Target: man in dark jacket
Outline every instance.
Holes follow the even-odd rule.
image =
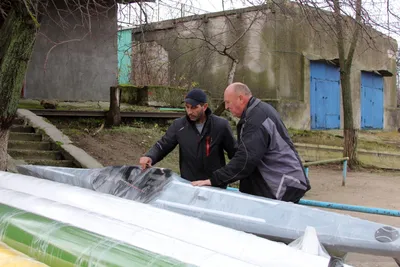
[[[193,89],[185,96],[185,107],[187,115],[174,121],[165,134],[144,156],[140,158],[140,164],[143,169],[155,164],[160,161],[166,156],[179,144],[179,160],[181,176],[190,181],[194,181],[204,179],[211,176],[214,171],[226,165],[224,153],[225,150],[230,158],[232,158],[237,148],[237,144],[227,120],[212,114],[211,110],[208,107],[206,94],[200,89]],[[226,186],[221,183],[217,186]]]
[[[230,111],[234,116],[240,118],[237,128],[238,140],[238,149],[231,161],[224,167],[216,171],[206,180],[191,182],[196,186],[209,185],[216,186],[231,183],[240,180],[240,191],[246,193],[285,201],[298,202],[311,187],[308,179],[305,174],[303,166],[296,150],[290,138],[286,128],[277,111],[270,105],[252,96],[251,92],[245,84],[239,83],[233,83],[225,89],[224,99],[226,109]]]

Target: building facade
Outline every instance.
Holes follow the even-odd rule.
[[[273,104],[281,114],[287,126],[300,129],[334,129],[343,127],[342,103],[338,57],[337,41],[332,14],[322,11],[311,10],[306,13],[294,3],[281,3],[190,17],[150,24],[132,31],[132,82],[137,85],[146,84],[163,84],[183,86],[196,85],[209,91],[214,99],[222,99],[234,58],[238,62],[233,80],[247,83],[255,96]],[[362,129],[398,129],[399,108],[397,110],[396,79],[396,61],[397,41],[364,25],[355,50],[351,73],[352,98],[355,127]],[[346,50],[348,50],[355,24],[350,18],[343,18],[346,22],[344,42]]]

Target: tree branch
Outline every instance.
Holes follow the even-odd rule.
[[[354,53],[359,37],[360,32],[361,16],[361,9],[362,5],[361,4],[361,0],[355,0],[356,2],[356,14],[354,26],[355,28],[352,38],[350,46],[348,53],[346,65],[346,68],[347,72],[350,68],[353,60]]]

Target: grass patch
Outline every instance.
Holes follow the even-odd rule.
[[[81,129],[65,128],[60,130],[62,130],[62,131],[65,135],[73,137],[74,136],[78,137],[79,136],[83,135],[85,132]]]
[[[367,131],[360,131],[358,141],[358,149],[370,150],[384,152],[400,152],[400,135],[392,132],[374,131],[375,132]],[[317,131],[290,129],[288,129],[290,137],[294,143],[305,143],[310,144],[343,147],[344,143],[344,139],[342,135],[338,134],[339,130],[330,132],[328,131]]]
[[[21,109],[43,109],[45,108],[38,103],[32,102],[21,102],[18,104],[18,108]]]
[[[59,117],[61,118],[48,118],[48,120],[58,128],[63,130],[64,129],[90,129],[99,128],[104,121],[104,119],[102,118],[81,118],[77,119],[65,118]]]
[[[374,151],[387,152],[395,152],[399,153],[400,152],[400,148],[399,147],[384,143],[385,142],[377,142],[371,141],[359,140],[358,149],[362,149]]]
[[[288,129],[290,137],[294,143],[310,143],[318,145],[336,146],[341,147],[343,146],[344,142],[343,138],[339,136],[331,134],[326,133],[321,131],[310,131],[306,130]]]

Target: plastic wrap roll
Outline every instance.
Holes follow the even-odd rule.
[[[48,266],[40,262],[34,260],[19,252],[0,242],[0,267],[46,267]]]
[[[78,228],[21,210],[6,205],[0,204],[0,222],[1,240],[9,246],[27,255],[51,266],[59,267],[68,266],[155,266],[159,267],[182,266],[188,266],[176,260],[165,257],[112,239],[82,230]],[[42,267],[46,265],[34,262],[5,250],[0,247],[0,266],[37,267]],[[21,261],[18,265],[1,265],[4,253],[9,253],[9,259],[13,260],[20,257]]]
[[[153,242],[140,242],[150,246],[145,249],[154,249],[159,246],[157,253],[162,253],[169,256],[172,252],[175,259],[203,266],[251,266],[266,266],[295,267],[328,266],[329,259],[305,253],[282,244],[231,229],[206,222],[190,217],[163,210],[144,204],[80,188],[23,175],[0,172],[1,187],[35,195],[40,198],[57,201],[53,204],[45,204],[44,200],[27,199],[26,197],[16,200],[16,194],[7,196],[7,189],[0,189],[0,201],[23,207],[31,212],[45,214],[44,209],[57,219],[74,225],[78,223],[81,227],[90,220],[86,226],[94,230],[100,218],[91,218],[97,213],[110,218],[114,218],[121,222],[120,227],[111,225],[111,221],[106,224],[110,230],[107,234],[119,234],[118,240],[123,240],[130,237],[121,232],[126,223],[133,227],[146,229],[139,234],[149,232],[164,236],[164,238],[153,238]],[[73,210],[61,209],[61,203],[92,212],[84,215],[87,219],[81,222],[73,221],[77,218],[72,218],[66,213]],[[166,238],[175,240],[173,244],[167,245]],[[134,241],[139,235],[135,234],[130,240]],[[77,214],[76,210],[70,214]]]
[[[166,169],[158,168],[150,168],[143,172],[138,166],[114,166],[96,169],[62,168],[57,167],[24,165],[18,166],[18,170],[27,174],[45,179],[78,186],[132,200],[147,203],[155,207],[198,218],[205,221],[264,237],[268,239],[289,243],[303,236],[307,227],[313,227],[317,231],[319,241],[331,255],[344,255],[350,252],[362,253],[396,258],[400,263],[400,228],[370,221],[334,212],[317,209],[286,202],[206,186],[200,187],[195,187],[174,173]],[[123,215],[113,215],[123,219],[130,216],[120,209],[113,213],[119,212]],[[3,182],[0,178],[0,186],[11,186],[9,179]],[[10,189],[18,188],[18,183]]]

